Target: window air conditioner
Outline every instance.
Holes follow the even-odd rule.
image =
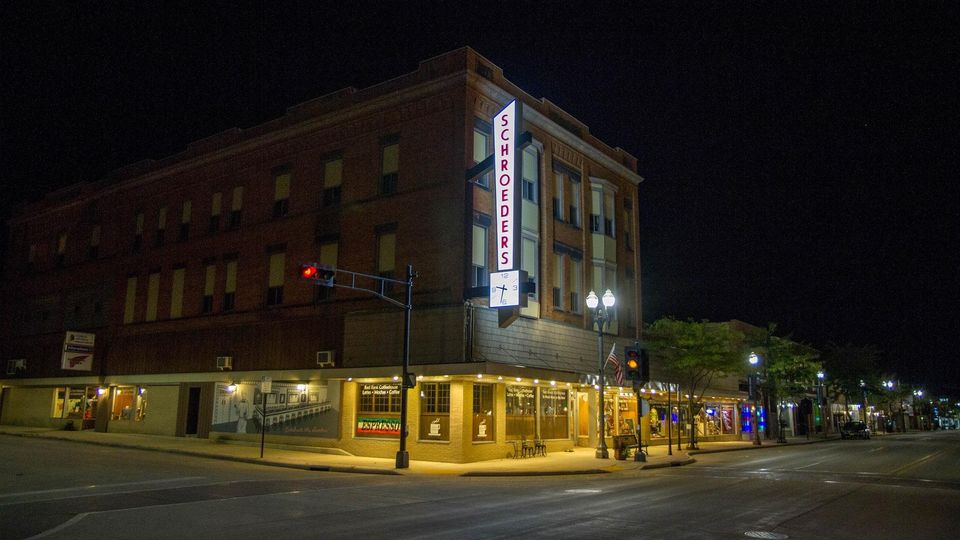
[[[7,363],[7,368],[6,375],[16,375],[25,372],[25,359],[10,359]]]
[[[220,356],[216,358],[216,366],[219,371],[232,370],[232,356]]]
[[[316,356],[317,365],[321,367],[334,367],[334,355],[332,350],[328,350],[324,351],[317,351]]]

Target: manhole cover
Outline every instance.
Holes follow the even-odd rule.
[[[766,531],[745,531],[745,536],[752,538],[766,539],[773,540],[781,540],[789,538],[788,535],[783,534],[774,532]]]

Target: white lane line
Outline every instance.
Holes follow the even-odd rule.
[[[90,514],[90,513],[85,512],[76,515],[69,520],[51,529],[42,532],[30,538],[43,538],[57,533],[58,532],[74,525]]]
[[[797,469],[804,469],[806,468],[815,466],[820,464],[824,462],[825,461],[821,460],[810,464],[808,465],[797,467],[794,468]]]
[[[84,486],[20,492],[0,495],[0,499],[22,497],[26,496],[37,495],[72,492],[77,491],[89,491],[99,489],[108,489],[120,487],[161,484],[205,479],[207,477],[198,477],[184,477],[133,482],[109,484],[95,484]]]

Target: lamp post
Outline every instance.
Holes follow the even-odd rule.
[[[923,391],[919,389],[916,389],[912,391],[914,396],[913,403],[913,412],[917,422],[918,429],[922,431],[923,429],[923,422],[922,413],[918,415],[918,410],[921,408],[916,404],[920,403],[922,407],[922,401],[919,399],[923,397]]]
[[[586,298],[587,307],[594,312],[594,319],[597,326],[598,338],[599,384],[599,440],[596,452],[596,458],[609,459],[605,438],[605,404],[604,400],[605,370],[605,359],[603,353],[603,333],[604,325],[608,323],[611,317],[608,310],[614,306],[616,299],[612,292],[608,288],[602,296],[602,307],[599,299],[592,289]]]
[[[816,383],[818,414],[819,414],[821,430],[824,438],[826,438],[826,419],[823,410],[823,383],[825,375],[822,370],[816,373],[817,378]]]
[[[753,397],[754,413],[754,423],[753,427],[754,435],[754,439],[753,444],[758,446],[762,445],[759,434],[760,412],[758,404],[759,384],[759,377],[758,372],[759,358],[755,353],[751,352],[748,358],[748,362],[753,367],[753,372],[750,377],[750,393]]]

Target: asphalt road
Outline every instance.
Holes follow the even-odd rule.
[[[304,538],[383,537],[498,538],[502,537],[597,538],[952,538],[960,532],[960,432],[935,432],[787,447],[698,455],[696,465],[627,473],[580,476],[472,478],[440,476],[391,476],[313,472],[49,440],[0,436],[0,537],[7,539],[41,536],[55,538]]]

